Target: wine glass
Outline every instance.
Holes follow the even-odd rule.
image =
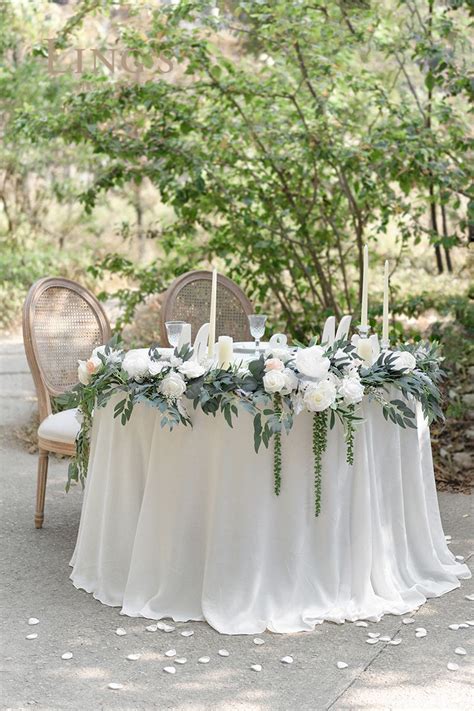
[[[167,335],[168,340],[170,344],[173,348],[177,347],[180,339],[183,328],[187,323],[183,321],[166,321],[165,324]]]
[[[267,316],[259,314],[253,314],[248,316],[249,325],[251,334],[255,340],[255,355],[259,356],[260,339],[264,335]]]

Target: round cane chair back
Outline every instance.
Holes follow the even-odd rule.
[[[100,303],[87,289],[72,281],[62,278],[44,278],[33,284],[26,298],[23,313],[23,329],[25,350],[37,391],[41,421],[51,412],[50,397],[64,393],[78,382],[77,373],[78,359],[88,359],[94,347],[108,342],[111,334],[108,319]]]
[[[182,320],[191,324],[193,339],[202,325],[209,321],[211,294],[212,273],[208,271],[193,271],[182,275],[173,282],[166,292],[161,312],[161,335],[163,343],[169,345],[166,333],[165,322],[172,320]],[[241,289],[234,282],[222,275],[218,275],[217,290],[216,321],[216,340],[219,335],[228,335],[233,337],[235,341],[247,341],[251,338],[247,316],[253,312],[252,304]]]

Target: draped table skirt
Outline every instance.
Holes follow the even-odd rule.
[[[193,428],[180,426],[171,431],[160,426],[161,414],[145,404],[136,407],[127,426],[113,418],[113,402],[95,412],[89,467],[78,538],[72,560],[72,582],[105,604],[121,607],[123,614],[154,619],[169,617],[176,621],[205,620],[222,634],[253,634],[268,630],[281,633],[309,630],[322,621],[377,620],[386,613],[401,615],[459,586],[459,578],[470,578],[468,567],[456,561],[447,546],[441,524],[433,473],[429,429],[418,410],[418,430],[405,430],[385,421],[379,405],[363,403],[364,420],[355,435],[354,466],[347,465],[343,431],[338,425],[330,432],[323,462],[321,515],[314,516],[314,483],[312,445],[312,416],[305,412],[296,417],[291,434],[282,436],[282,483],[279,497],[273,494],[273,448],[254,453],[252,417],[241,411],[231,430],[220,414],[215,418],[193,411]]]

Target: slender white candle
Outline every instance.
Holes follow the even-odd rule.
[[[226,336],[219,336],[218,343],[218,363],[220,367],[224,369],[228,368],[231,364],[233,359],[233,341],[232,337]]]
[[[361,326],[365,328],[368,324],[368,246],[365,244],[363,252],[363,275],[362,292],[361,315]]]
[[[389,333],[389,263],[386,259],[384,270],[384,281],[383,304],[383,317],[382,338],[384,341],[388,341]]]
[[[211,298],[210,313],[210,324],[209,328],[208,351],[208,358],[214,358],[214,352],[216,333],[216,314],[217,292],[217,269],[213,267],[212,276]]]

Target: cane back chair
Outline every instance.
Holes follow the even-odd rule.
[[[161,311],[161,333],[162,343],[169,346],[165,325],[166,321],[175,320],[182,320],[191,324],[193,338],[202,324],[209,321],[211,295],[212,273],[208,271],[191,271],[180,276],[170,285],[165,295]],[[251,340],[247,315],[253,313],[252,304],[242,290],[235,283],[225,276],[218,274],[217,281],[216,328],[216,340],[219,335],[230,335],[237,341],[246,341]]]
[[[67,410],[53,414],[51,399],[73,387],[78,381],[77,375],[78,359],[88,359],[94,347],[104,344],[110,339],[110,326],[106,315],[101,305],[91,293],[79,284],[64,278],[42,278],[30,288],[23,309],[23,333],[25,350],[37,393],[40,424],[38,430],[39,453],[35,518],[35,528],[41,528],[44,520],[44,508],[49,452],[73,456],[75,452],[75,441],[79,426],[75,409]]]

